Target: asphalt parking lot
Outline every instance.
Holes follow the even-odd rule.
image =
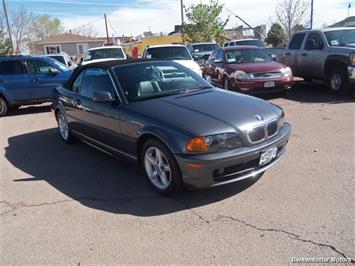
[[[65,145],[57,134],[56,123],[48,105],[21,108],[0,119],[1,145],[0,167],[1,188],[0,203],[1,227],[1,265],[15,264],[20,265],[43,264],[79,265],[118,264],[241,264],[270,265],[291,263],[292,258],[311,257],[355,258],[355,198],[354,194],[355,160],[355,101],[330,94],[321,86],[299,83],[283,98],[266,97],[271,101],[282,106],[285,110],[287,119],[294,127],[286,156],[276,167],[270,170],[260,180],[250,180],[218,188],[202,190],[191,190],[172,198],[162,197],[152,191],[136,165],[110,157],[80,142],[73,145]]]

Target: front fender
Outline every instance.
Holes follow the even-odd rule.
[[[169,149],[173,154],[180,153],[184,152],[186,142],[189,137],[175,131],[167,129],[163,129],[155,126],[147,126],[142,128],[141,128],[138,133],[139,134],[139,138],[145,135],[151,135],[155,137],[164,143]]]

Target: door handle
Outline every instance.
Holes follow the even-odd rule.
[[[37,76],[36,78],[35,76],[33,79],[32,77],[32,82],[37,82],[38,80]]]
[[[303,56],[307,56],[309,54],[305,53],[300,54]]]

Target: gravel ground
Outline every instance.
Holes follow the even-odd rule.
[[[110,157],[80,142],[73,145],[66,145],[59,139],[53,114],[46,105],[22,108],[0,119],[0,143],[1,147],[0,166],[0,208],[1,222],[0,265],[25,265],[41,264],[72,265],[125,264],[236,264],[270,265],[287,264],[298,258],[338,258],[340,262],[347,258],[355,258],[355,201],[354,197],[355,155],[355,102],[345,98],[330,95],[320,86],[299,83],[283,98],[266,97],[285,109],[287,120],[294,126],[287,153],[282,161],[258,180],[250,180],[219,188],[200,190],[191,190],[172,198],[161,197],[152,191],[136,165]]]

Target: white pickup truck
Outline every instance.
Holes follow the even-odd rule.
[[[355,90],[355,28],[350,27],[346,28],[327,28],[319,30],[312,30],[297,32],[293,35],[286,48],[281,50],[271,49],[267,52],[270,54],[276,54],[276,60],[288,65],[292,70],[295,76],[302,77],[305,81],[320,80],[324,80],[332,92],[339,93],[347,93],[351,90]]]

